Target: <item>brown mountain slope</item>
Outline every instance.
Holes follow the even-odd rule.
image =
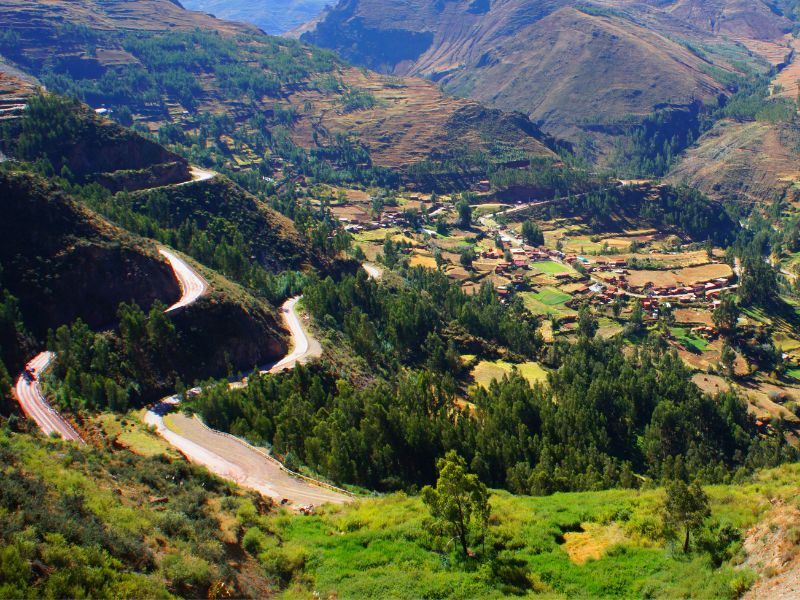
[[[342,0],[302,39],[339,51],[345,58],[388,73],[423,75],[442,82],[445,89],[511,110],[520,110],[541,123],[547,132],[576,141],[589,134],[603,149],[605,135],[617,133],[618,125],[634,122],[663,104],[686,104],[695,99],[708,100],[725,91],[723,74],[735,72],[747,61],[754,67],[761,61],[744,46],[730,41],[728,37],[785,47],[784,35],[792,28],[789,20],[772,12],[763,2],[734,0],[662,2],[543,0],[452,1],[412,0],[388,3],[382,0]]]
[[[8,35],[0,37],[0,53],[56,91],[76,94],[94,107],[104,106],[131,114],[131,120],[153,132],[170,123],[193,135],[209,136],[209,115],[224,119],[222,127],[214,127],[215,142],[225,156],[213,156],[235,171],[259,165],[268,154],[252,134],[271,137],[275,125],[287,129],[289,138],[306,149],[327,148],[338,133],[356,138],[369,151],[372,163],[389,167],[403,166],[441,152],[454,145],[490,150],[498,141],[541,155],[553,156],[547,138],[524,117],[485,110],[474,102],[450,98],[425,81],[379,76],[345,65],[328,52],[262,34],[248,26],[240,26],[184,10],[168,0],[145,0],[78,3],[60,0],[32,4],[21,0],[0,0],[0,21],[11,24]]]
[[[774,124],[762,122],[739,123],[728,119],[718,123],[708,132],[699,139],[697,144],[688,150],[666,179],[672,183],[686,183],[703,191],[713,198],[736,200],[740,202],[768,202],[789,195],[794,198],[797,184],[800,180],[800,130],[791,123]]]

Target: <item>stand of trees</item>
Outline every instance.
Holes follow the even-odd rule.
[[[322,279],[309,277],[304,290],[305,304],[318,322],[342,331],[358,353],[374,365],[394,369],[401,365],[424,365],[437,372],[458,372],[460,363],[453,338],[473,338],[474,343],[504,346],[521,355],[535,357],[543,345],[537,321],[518,301],[506,307],[500,304],[492,285],[484,284],[477,295],[468,296],[444,274],[419,268],[405,270],[405,282],[401,285],[384,284],[379,286],[362,271],[335,282],[330,278]]]
[[[435,482],[437,459],[452,449],[465,458],[472,471],[491,487],[503,487],[517,493],[548,494],[559,491],[600,489],[615,486],[637,486],[637,473],[658,480],[696,478],[710,482],[726,482],[759,468],[795,459],[798,453],[778,435],[761,440],[743,401],[731,392],[707,397],[690,381],[690,374],[676,354],[644,349],[625,357],[620,343],[585,337],[576,344],[562,349],[562,366],[552,373],[548,385],[531,386],[516,372],[485,389],[478,388],[465,398],[475,407],[473,415],[458,408],[452,377],[432,371],[403,371],[387,382],[380,382],[360,391],[320,366],[299,368],[284,376],[253,376],[247,389],[231,390],[224,381],[207,389],[190,404],[212,426],[269,446],[279,455],[338,482],[357,484],[380,490],[411,488]]]

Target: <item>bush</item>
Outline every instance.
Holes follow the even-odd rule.
[[[266,545],[266,537],[262,531],[257,527],[251,527],[244,535],[242,544],[246,551],[255,556],[261,553],[264,549]]]

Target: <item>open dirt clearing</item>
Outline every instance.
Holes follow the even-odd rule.
[[[707,265],[667,271],[643,270],[631,270],[628,279],[632,286],[642,288],[648,281],[657,287],[674,287],[684,285],[690,285],[700,282],[705,282],[716,278],[729,277],[734,273],[728,264],[720,263],[712,263]]]

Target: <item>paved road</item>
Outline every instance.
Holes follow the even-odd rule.
[[[186,262],[173,252],[164,248],[160,248],[159,251],[169,262],[180,285],[182,293],[180,299],[166,310],[167,313],[188,306],[194,302],[208,290],[208,283],[191,267]]]
[[[26,369],[34,372],[36,378],[32,380],[26,377],[24,373],[20,375],[16,383],[15,392],[22,409],[26,416],[34,420],[45,435],[56,433],[66,440],[76,441],[83,443],[82,439],[72,426],[57,413],[45,400],[40,387],[39,377],[46,369],[54,356],[52,352],[42,352],[34,358],[26,365]]]
[[[301,322],[301,318],[296,310],[296,306],[301,297],[297,296],[286,301],[282,306],[282,312],[285,323],[289,330],[293,348],[291,352],[277,362],[261,370],[262,373],[277,373],[292,368],[298,363],[304,363],[311,359],[321,357],[322,350],[320,344],[306,331]]]

